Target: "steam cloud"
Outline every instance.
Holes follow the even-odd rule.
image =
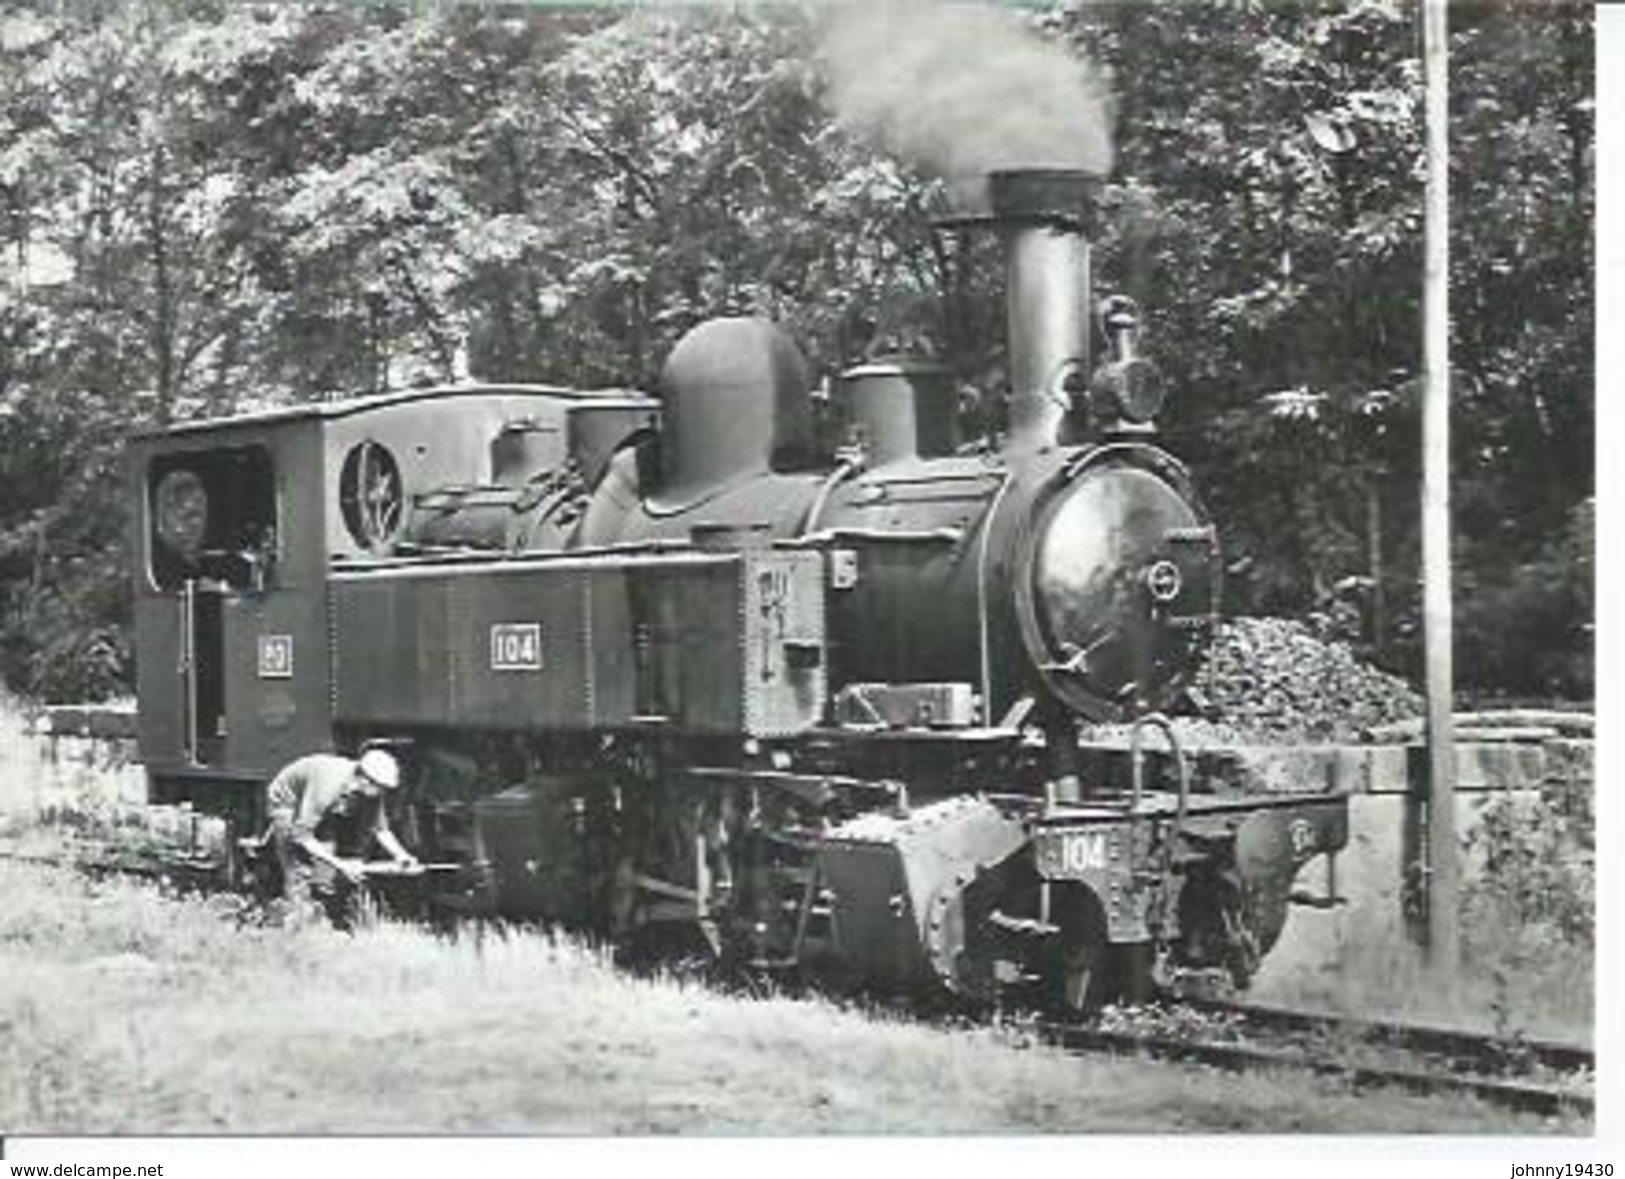
[[[955,203],[972,207],[985,205],[985,174],[996,169],[1018,167],[1076,168],[1104,174],[1112,164],[1110,97],[1100,73],[1058,44],[1048,42],[1010,13],[940,0],[850,0],[831,11],[822,44],[831,104],[840,124],[948,180]]]

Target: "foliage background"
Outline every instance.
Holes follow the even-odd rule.
[[[119,454],[128,433],[195,416],[465,377],[649,386],[674,338],[708,314],[748,311],[781,319],[823,372],[887,349],[931,348],[982,388],[999,386],[1002,320],[993,250],[927,227],[947,206],[943,182],[836,119],[827,100],[827,10],[739,6],[652,10],[491,5],[258,6],[197,0],[0,0],[0,677],[18,691],[55,699],[118,694],[131,682]],[[1206,486],[1227,543],[1230,609],[1306,616],[1395,668],[1414,667],[1419,643],[1417,511],[1422,169],[1417,11],[1405,0],[1202,0],[1167,6],[1132,1],[1030,7],[1008,17],[1106,81],[1116,122],[1116,167],[1106,192],[1097,274],[1140,299],[1175,396],[1165,427]],[[1593,94],[1591,5],[1484,0],[1452,7],[1454,442],[1459,676],[1480,691],[1582,697],[1592,692],[1593,412]]]

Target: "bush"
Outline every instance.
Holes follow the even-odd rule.
[[[1490,918],[1493,925],[1507,919],[1522,927],[1544,927],[1563,941],[1586,946],[1593,945],[1595,897],[1594,834],[1588,814],[1567,814],[1549,799],[1508,795],[1494,797],[1481,811],[1481,822],[1467,839],[1468,855],[1482,862],[1482,874],[1465,890],[1464,901],[1469,918]]]
[[[1492,798],[1481,811],[1481,822],[1466,840],[1466,850],[1479,869],[1462,892],[1464,965],[1494,988],[1487,1002],[1500,1030],[1507,1034],[1526,1029],[1532,1010],[1546,1027],[1563,1027],[1565,1035],[1589,1035],[1592,1024],[1595,953],[1595,860],[1593,811],[1556,795],[1535,796],[1507,794]]]
[[[1594,558],[1595,500],[1586,500],[1572,512],[1565,532],[1545,543],[1534,559],[1503,572],[1465,577],[1458,591],[1456,650],[1458,675],[1463,685],[1508,692],[1589,700],[1595,693],[1594,611]]]

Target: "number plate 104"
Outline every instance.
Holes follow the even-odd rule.
[[[541,629],[539,622],[522,623],[501,623],[493,625],[490,630],[490,668],[495,671],[541,671],[544,663]]]
[[[1107,871],[1122,864],[1125,854],[1126,829],[1116,826],[1052,832],[1041,837],[1038,859],[1039,872],[1046,877],[1076,877]]]

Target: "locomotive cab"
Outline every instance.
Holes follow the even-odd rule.
[[[134,606],[137,646],[140,749],[155,801],[193,801],[201,807],[243,817],[250,800],[247,787],[302,751],[329,747],[321,709],[325,680],[322,654],[324,566],[319,497],[311,492],[321,484],[319,427],[313,419],[288,418],[210,427],[184,427],[136,440],[128,456],[133,512]]]
[[[502,477],[524,489],[599,473],[613,447],[652,419],[653,403],[637,396],[587,394],[533,386],[488,386],[403,393],[188,424],[134,439],[127,457],[132,514],[133,585],[138,674],[140,750],[156,801],[186,801],[249,821],[258,805],[257,787],[294,756],[334,747],[330,683],[329,572],[335,562],[381,561],[410,539],[413,527],[444,514],[435,498],[450,489],[493,488]]]

